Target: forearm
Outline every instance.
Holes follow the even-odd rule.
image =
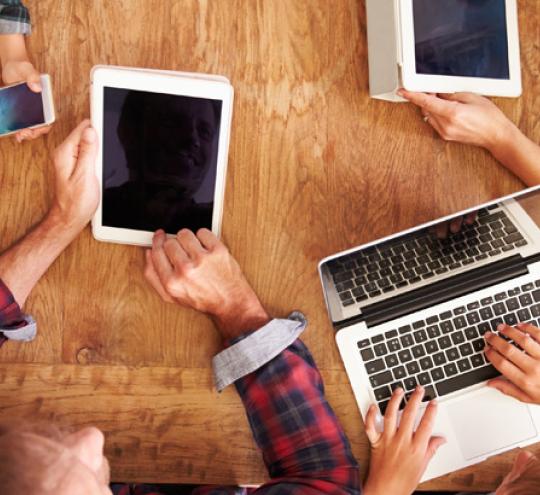
[[[0,64],[3,66],[12,61],[28,61],[28,56],[24,36],[21,34],[0,34]]]
[[[296,342],[259,370],[238,381],[236,385],[244,403],[256,442],[262,451],[272,482],[261,489],[262,493],[273,485],[279,484],[283,489],[282,493],[295,493],[300,494],[327,493],[339,491],[343,493],[358,493],[359,487],[358,466],[353,456],[346,436],[325,397],[322,380],[310,353],[301,341]]]
[[[540,184],[540,147],[523,134],[513,123],[508,122],[507,126],[501,136],[493,145],[488,148],[495,158],[524,182],[527,186],[531,187]]]
[[[53,212],[48,214],[37,226],[24,237],[0,256],[0,277],[11,291],[15,299],[20,306],[24,305],[28,296],[39,280],[64,249],[69,245],[78,233],[73,227],[68,226],[57,218]]]

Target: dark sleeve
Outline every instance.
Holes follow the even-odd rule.
[[[309,351],[301,341],[297,340],[293,345],[255,372],[237,381],[236,386],[244,404],[252,431],[272,480],[255,491],[259,495],[281,494],[310,495],[321,494],[360,494],[360,482],[358,465],[352,454],[349,442],[331,407],[326,400],[321,376]]]
[[[20,0],[0,0],[0,34],[30,34],[31,30],[31,24],[29,11]]]
[[[0,329],[15,328],[26,325],[22,312],[19,306],[8,287],[0,280]],[[0,348],[7,339],[0,333]]]

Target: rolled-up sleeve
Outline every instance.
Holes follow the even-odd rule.
[[[37,331],[37,325],[31,316],[23,314],[19,306],[8,287],[0,280],[0,346],[8,339],[12,340],[29,341],[34,339]]]
[[[20,34],[29,35],[31,32],[31,24],[29,12],[20,0],[0,0],[0,34]]]

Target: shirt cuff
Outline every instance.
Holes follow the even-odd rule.
[[[31,316],[27,315],[22,315],[23,322],[19,325],[23,325],[21,326],[4,328],[0,327],[0,335],[2,335],[6,338],[10,340],[21,341],[25,342],[32,341],[36,337],[37,331],[37,324]]]
[[[295,342],[304,330],[307,324],[305,316],[299,312],[294,312],[286,319],[274,319],[256,332],[247,334],[239,339],[232,345],[215,356],[212,361],[215,385],[219,392],[239,379],[252,373],[266,364]]]
[[[8,20],[4,19],[0,19],[0,35],[5,34],[16,34],[31,35],[31,24],[24,22]]]

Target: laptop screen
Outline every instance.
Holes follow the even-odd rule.
[[[517,256],[524,258],[540,252],[540,189],[519,194],[445,219],[369,245],[327,260],[320,267],[329,287],[324,288],[336,302],[332,305],[339,307],[343,318],[333,318],[334,321],[351,317],[361,308],[460,274],[479,267]]]

